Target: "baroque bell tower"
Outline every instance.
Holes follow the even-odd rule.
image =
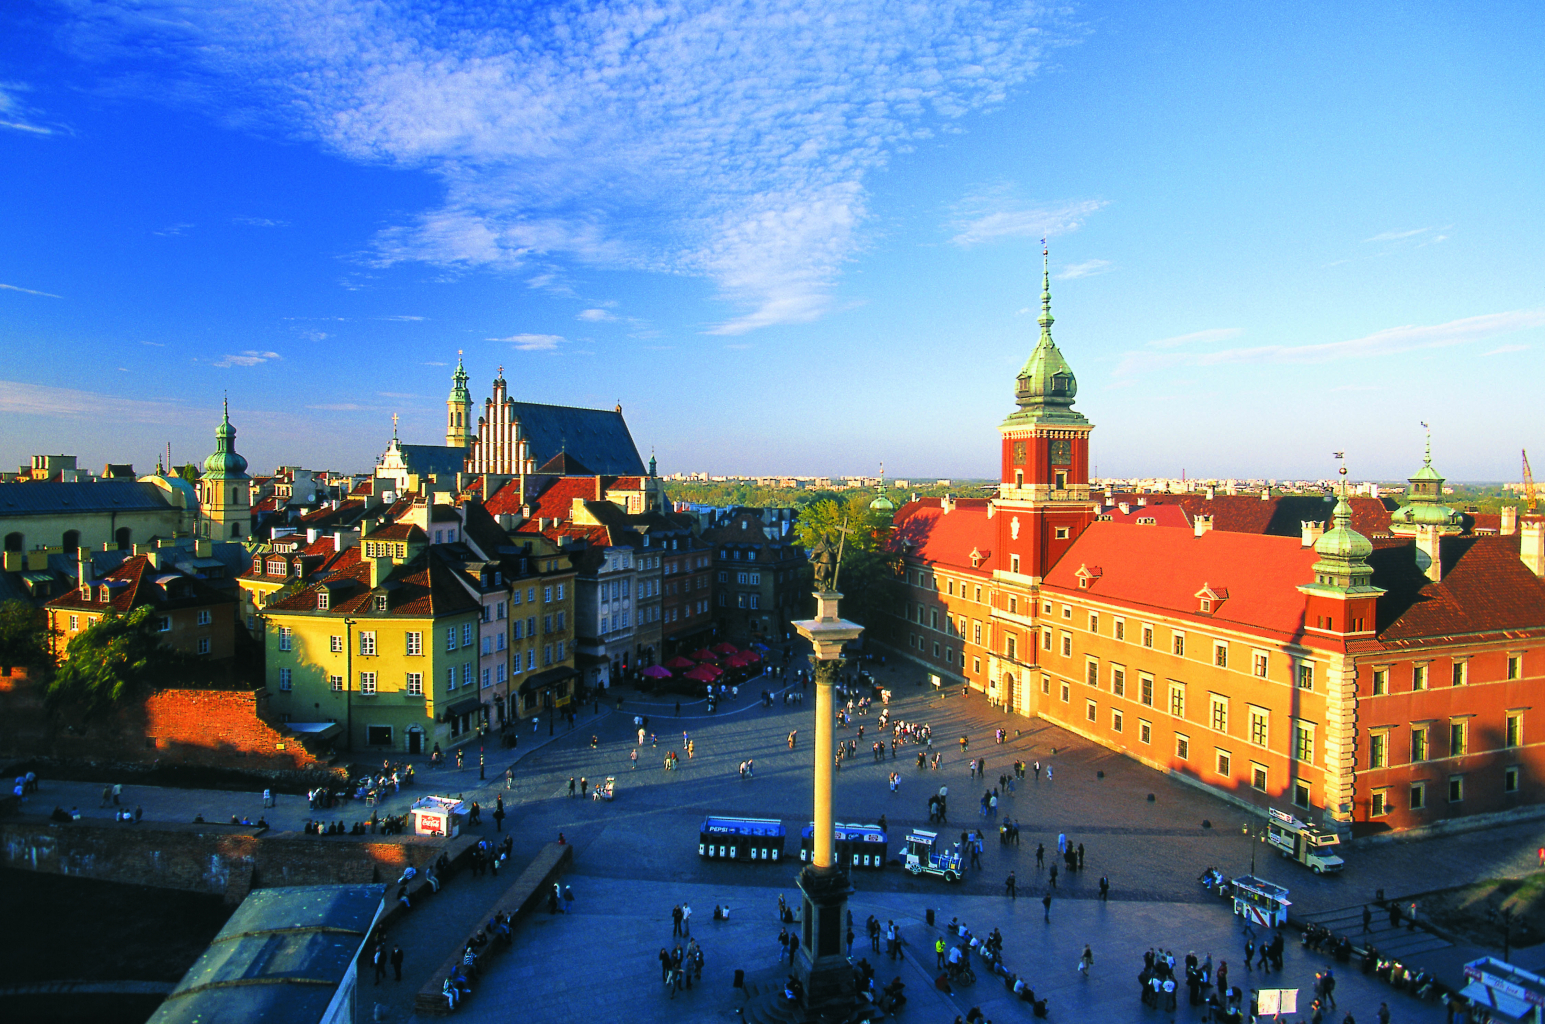
[[[998,524],[999,565],[1013,575],[1041,579],[1094,517],[1089,481],[1089,437],[1094,425],[1072,408],[1077,391],[1076,377],[1052,338],[1049,278],[1049,252],[1043,247],[1043,286],[1039,341],[1016,379],[1015,400],[1018,407],[1000,426],[1002,449],[1000,489],[992,509]]]
[[[447,400],[447,416],[446,443],[447,447],[468,448],[472,439],[470,416],[472,401],[468,385],[469,378],[463,367],[461,353],[458,353],[458,363],[453,376],[453,388]]]

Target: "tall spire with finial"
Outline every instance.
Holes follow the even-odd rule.
[[[1044,343],[1051,344],[1051,339],[1050,329],[1054,321],[1051,311],[1051,300],[1049,284],[1049,249],[1046,244],[1046,240],[1043,236],[1043,275],[1042,310],[1039,322],[1042,332],[1042,339]]]

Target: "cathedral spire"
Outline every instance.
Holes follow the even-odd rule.
[[[1054,321],[1051,311],[1051,299],[1049,283],[1049,250],[1046,245],[1046,239],[1043,237],[1043,273],[1042,312],[1038,322],[1041,328],[1041,343],[1048,345],[1053,344],[1050,329]]]
[[[1039,340],[1016,380],[1015,399],[1019,409],[1005,422],[1053,422],[1084,425],[1088,420],[1071,408],[1077,393],[1076,377],[1052,338],[1051,328],[1053,323],[1049,278],[1049,251],[1043,238],[1043,272],[1042,311],[1038,321],[1041,329]]]

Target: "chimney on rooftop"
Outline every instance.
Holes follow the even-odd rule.
[[[1211,532],[1213,528],[1213,516],[1209,515],[1198,515],[1193,519],[1194,536],[1200,537],[1207,533]]]
[[[1122,515],[1126,515],[1130,514],[1131,506],[1129,502],[1122,501],[1118,507]]]
[[[1270,491],[1270,485],[1266,485],[1260,493],[1260,499],[1263,501],[1269,501],[1271,496]]]
[[[1545,520],[1531,517],[1519,522],[1521,560],[1537,576],[1545,576]]]
[[[1137,505],[1140,507],[1146,507],[1148,502],[1147,501],[1147,497],[1144,495],[1140,495],[1138,498]]]
[[[1303,547],[1312,547],[1323,534],[1325,529],[1323,521],[1301,521],[1302,538],[1301,543]]]
[[[1517,524],[1518,511],[1516,507],[1506,506],[1501,509],[1499,533],[1504,536],[1513,535],[1517,530]]]
[[[77,579],[81,592],[82,598],[90,599],[90,586],[93,581],[93,566],[90,549],[84,546],[80,546],[77,551],[78,557],[78,574]]]
[[[1438,582],[1441,578],[1440,537],[1437,526],[1418,525],[1416,533],[1416,550],[1415,554],[1417,565],[1431,581]]]
[[[306,533],[308,546],[316,542],[320,534],[319,529],[314,527],[308,527]]]
[[[1206,500],[1211,501],[1215,498],[1215,491],[1214,486],[1208,485],[1205,492]]]

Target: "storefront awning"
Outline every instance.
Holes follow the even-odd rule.
[[[322,722],[300,723],[292,722],[286,724],[289,729],[294,732],[322,739],[328,738],[342,731],[342,726],[336,722]]]
[[[546,689],[575,677],[578,673],[572,667],[565,665],[528,676],[519,686],[518,692],[522,694],[536,692]]]
[[[1460,996],[1469,1000],[1475,1006],[1488,1008],[1494,1015],[1501,1014],[1513,1021],[1522,1021],[1534,1010],[1530,1004],[1510,996],[1504,992],[1489,988],[1478,982],[1472,982],[1459,992]]]
[[[481,708],[481,700],[477,697],[471,697],[457,702],[448,706],[445,710],[445,714],[448,718],[471,713]]]

